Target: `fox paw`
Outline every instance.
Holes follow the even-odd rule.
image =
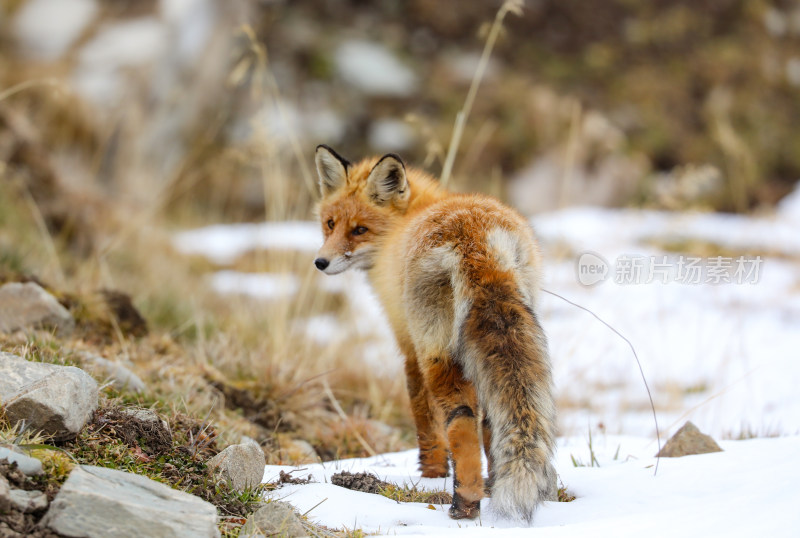
[[[429,469],[424,469],[423,467],[422,471],[421,476],[425,478],[443,478],[449,476],[449,470]]]
[[[471,502],[467,501],[456,492],[453,496],[453,501],[449,511],[449,516],[453,519],[474,519],[480,515],[480,500]]]

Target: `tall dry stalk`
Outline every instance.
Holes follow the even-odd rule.
[[[568,139],[564,157],[564,161],[563,174],[559,189],[558,208],[560,209],[566,206],[572,193],[572,184],[574,180],[574,170],[575,172],[583,116],[581,103],[577,100],[573,100],[571,104],[571,109]]]
[[[465,126],[475,100],[479,86],[484,77],[493,48],[502,28],[503,20],[508,13],[513,13],[521,17],[523,0],[506,0],[499,9],[490,30],[480,59],[474,75],[463,107],[457,114],[454,127],[440,181],[443,186],[447,186],[451,175],[455,159]]]
[[[276,105],[281,118],[285,125],[288,139],[296,160],[299,166],[306,186],[312,194],[316,193],[316,184],[315,177],[310,168],[307,161],[307,155],[300,143],[299,138],[292,128],[286,108],[283,104],[280,88],[273,72],[269,69],[268,52],[265,45],[259,41],[252,27],[248,25],[243,25],[240,30],[249,40],[250,49],[257,59],[254,68],[254,78],[264,83],[268,89]]]

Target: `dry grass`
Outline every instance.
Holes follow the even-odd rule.
[[[296,296],[275,301],[257,301],[235,296],[220,296],[210,289],[207,279],[209,264],[182,257],[172,249],[168,235],[152,222],[147,228],[133,231],[113,220],[102,224],[115,247],[86,259],[77,259],[65,244],[52,237],[59,263],[55,264],[35,220],[12,187],[0,186],[0,202],[4,224],[0,242],[6,276],[34,275],[59,296],[71,295],[75,300],[79,328],[77,337],[66,341],[42,333],[28,337],[17,335],[0,339],[5,350],[31,357],[47,353],[53,359],[81,364],[74,352],[87,349],[111,359],[126,359],[149,386],[149,397],[196,416],[210,415],[232,440],[240,434],[252,435],[267,446],[277,431],[289,431],[323,450],[327,456],[346,457],[364,452],[358,444],[346,442],[354,435],[368,434],[375,446],[399,448],[407,445],[397,440],[411,435],[390,434],[391,440],[380,440],[380,429],[367,427],[369,420],[377,419],[408,427],[404,388],[393,379],[370,375],[351,354],[352,341],[335,346],[322,346],[296,333],[295,323],[317,313],[347,313],[342,297],[320,289],[310,261],[297,253],[254,253],[236,264],[250,271],[300,273],[303,286]],[[123,290],[131,296],[152,329],[144,339],[105,331],[102,338],[90,330],[80,331],[87,306],[92,304],[99,288]],[[247,392],[258,409],[245,409],[230,402],[220,387]],[[330,410],[331,403],[321,390],[325,381],[346,413],[345,419]],[[247,413],[261,414],[267,407],[274,416],[253,424]],[[60,266],[66,269],[64,285],[56,285]]]

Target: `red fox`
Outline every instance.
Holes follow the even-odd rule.
[[[332,275],[353,268],[364,269],[384,308],[406,362],[407,385],[417,430],[422,477],[442,477],[448,475],[448,453],[453,464],[454,492],[449,514],[454,519],[477,517],[485,491],[481,468],[481,442],[488,458],[491,507],[502,517],[531,522],[536,507],[544,500],[556,500],[556,474],[552,461],[555,438],[555,407],[552,394],[552,376],[546,341],[535,310],[540,281],[541,255],[530,226],[519,214],[490,196],[447,193],[429,174],[405,166],[399,156],[390,154],[352,164],[327,146],[319,145],[315,157],[322,198],[318,209],[325,240],[314,262],[319,270]]]

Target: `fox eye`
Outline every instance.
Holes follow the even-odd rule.
[[[327,224],[328,228],[332,230],[334,228],[335,224],[332,218],[327,221]]]
[[[358,226],[352,231],[352,235],[360,235],[365,233],[369,230],[366,227],[362,226]]]

